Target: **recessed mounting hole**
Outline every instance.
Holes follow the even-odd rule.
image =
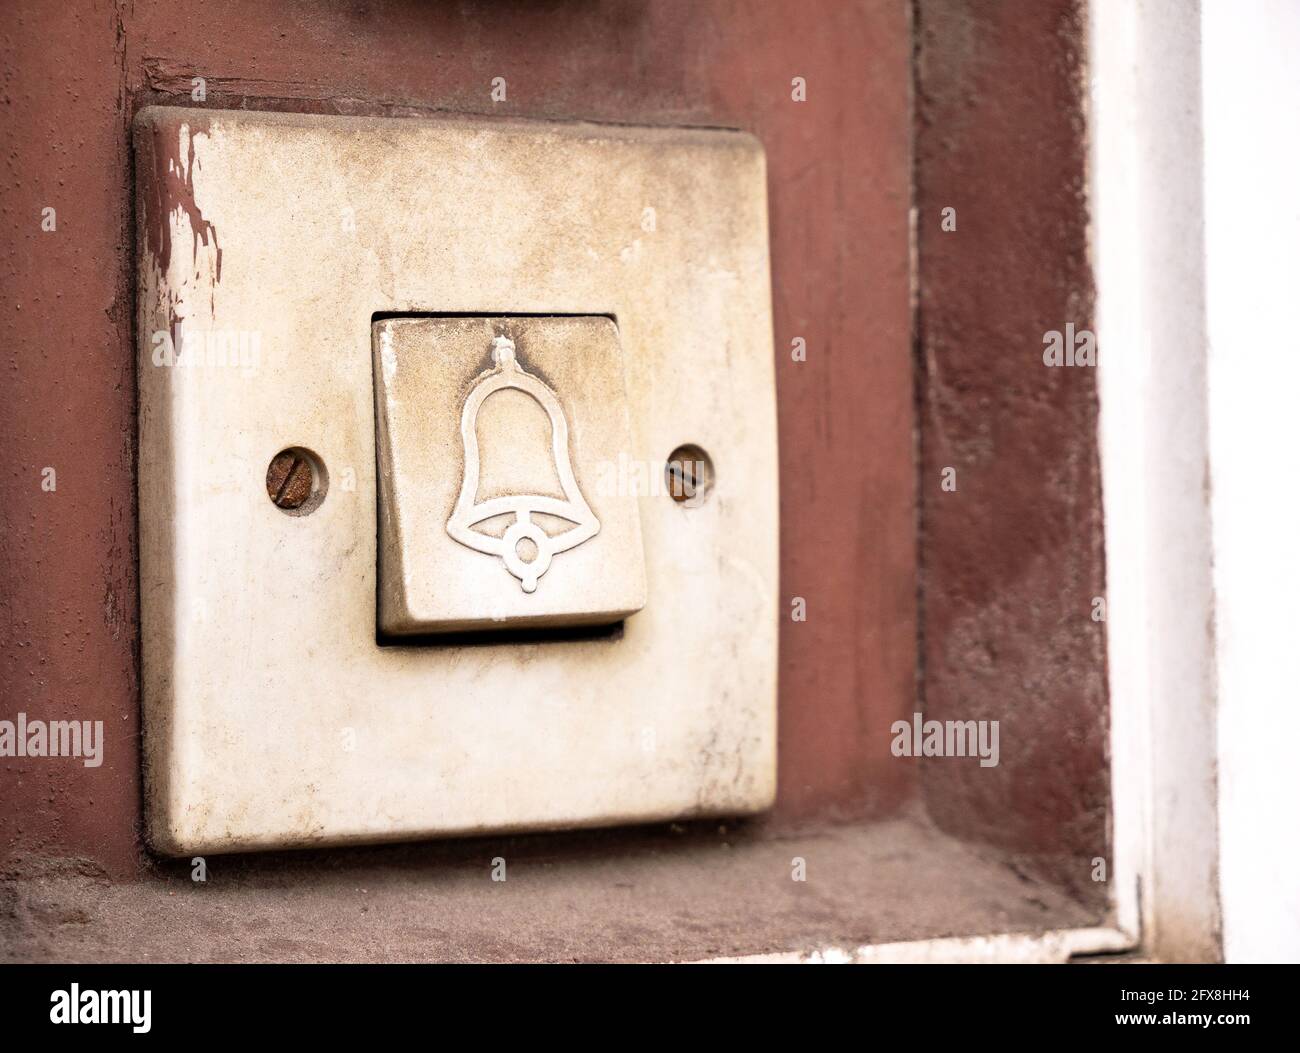
[[[316,454],[302,447],[289,447],[277,453],[268,466],[265,482],[268,497],[279,509],[289,515],[300,516],[310,514],[323,502],[327,489],[328,479],[324,464]]]
[[[685,444],[678,447],[669,455],[665,468],[667,491],[674,501],[692,507],[701,504],[711,491],[714,481],[714,469],[711,459],[701,447],[693,444]]]
[[[536,560],[539,550],[535,541],[528,537],[521,537],[515,545],[516,553],[521,561],[526,564],[530,564]]]

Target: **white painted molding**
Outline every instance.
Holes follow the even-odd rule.
[[[1213,603],[1208,479],[1199,4],[1182,0],[1095,0],[1090,9],[1092,251],[1096,277],[1101,449],[1106,543],[1116,908],[1120,928],[1141,935],[1143,949],[1159,959],[1206,961],[1220,958]]]
[[[1015,933],[901,942],[845,948],[832,946],[804,952],[788,952],[710,959],[706,964],[939,964],[943,963],[984,964],[1000,963],[1045,964],[1063,963],[1078,955],[1124,952],[1134,945],[1128,934],[1108,928],[1054,930],[1039,934]]]
[[[1300,642],[1300,490],[1293,479],[1300,375],[1300,345],[1294,310],[1300,294],[1300,152],[1295,133],[1300,101],[1300,6],[1293,0],[1251,0],[1247,3],[1206,2],[1202,40],[1209,419],[1217,649],[1220,870],[1224,952],[1227,961],[1294,962],[1300,959],[1300,850],[1294,807],[1300,798],[1300,698],[1293,659]]]

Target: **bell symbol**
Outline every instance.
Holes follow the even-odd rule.
[[[461,435],[464,453],[464,472],[459,494],[446,528],[449,535],[459,543],[484,554],[498,556],[526,594],[535,593],[540,578],[548,571],[554,556],[574,548],[598,534],[600,524],[579,489],[570,463],[567,422],[558,397],[545,383],[523,369],[516,360],[515,343],[506,336],[497,336],[492,342],[493,367],[480,374],[464,403],[461,420]],[[550,455],[564,498],[533,492],[507,492],[479,502],[480,476],[479,411],[492,395],[512,389],[532,398],[545,412],[550,422]],[[499,537],[474,527],[501,516],[512,516],[512,522]],[[573,526],[549,535],[533,517],[538,515],[557,518]]]

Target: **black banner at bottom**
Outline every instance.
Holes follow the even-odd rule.
[[[1044,966],[916,965],[817,968],[803,965],[617,966],[14,965],[0,968],[0,1007],[7,1037],[97,1037],[235,1039],[276,1037],[331,1040],[442,1026],[456,1042],[518,1034],[535,1038],[585,1032],[607,1042],[621,1025],[635,1040],[699,1040],[703,1034],[738,1035],[760,1029],[765,1033],[782,1016],[803,1029],[850,1023],[863,1041],[885,1038],[903,1025],[925,1036],[1049,1035],[1158,1031],[1183,1036],[1197,1032],[1228,1040],[1233,1032],[1278,1033],[1291,1015],[1290,990],[1297,976],[1294,966],[1195,966],[1116,963]]]

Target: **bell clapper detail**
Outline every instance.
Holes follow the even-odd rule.
[[[446,527],[448,534],[459,543],[484,554],[498,556],[526,593],[535,593],[540,578],[547,572],[555,555],[577,547],[597,534],[601,526],[579,489],[570,463],[567,422],[560,401],[552,390],[518,364],[514,341],[501,334],[492,340],[492,357],[495,367],[481,374],[465,401],[461,419],[461,434],[464,453],[464,473],[459,495]],[[511,494],[476,502],[479,474],[478,412],[490,395],[505,389],[515,389],[532,397],[546,412],[551,424],[552,456],[561,484],[564,500],[540,494]],[[473,529],[477,524],[504,514],[514,514],[514,521],[499,539]],[[532,520],[534,514],[552,515],[575,525],[552,537]],[[522,558],[518,547],[527,541],[536,549],[531,559]]]
[[[517,369],[515,344],[512,339],[503,335],[498,335],[492,341],[492,358],[498,367],[504,367],[508,365]]]

